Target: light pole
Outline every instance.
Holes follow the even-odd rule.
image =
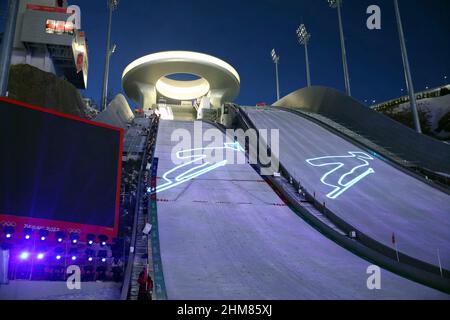
[[[344,75],[345,86],[347,95],[351,96],[351,92],[349,74],[347,60],[345,42],[341,12],[342,0],[328,0],[328,3],[331,8],[337,8],[340,36],[341,48],[342,52],[342,56]]]
[[[19,4],[19,0],[8,0],[8,13],[6,25],[1,47],[0,58],[0,96],[6,96],[7,93],[9,76],[12,47],[13,45],[15,34],[17,16]]]
[[[297,32],[297,34],[298,40],[300,44],[304,45],[305,49],[306,68],[307,78],[307,86],[310,87],[311,85],[310,67],[309,62],[308,47],[308,43],[311,37],[311,34],[307,32],[306,28],[304,24],[302,24],[298,27]]]
[[[401,18],[400,12],[398,4],[398,0],[394,0],[394,4],[398,29],[400,41],[401,50],[405,76],[407,89],[409,94],[411,110],[416,131],[419,133],[422,133],[417,107],[416,98],[413,85],[406,46],[404,36]]]
[[[280,57],[276,54],[275,49],[272,49],[271,54],[272,59],[275,64],[276,74],[276,85],[277,97],[277,101],[280,100],[279,80],[278,67],[278,65]]]
[[[101,109],[104,110],[106,109],[108,89],[109,70],[110,62],[110,57],[115,52],[116,46],[111,47],[110,42],[111,34],[112,16],[112,12],[118,7],[119,0],[108,0],[109,15],[108,28],[107,37],[106,52],[105,63],[104,76],[102,94],[102,98]]]

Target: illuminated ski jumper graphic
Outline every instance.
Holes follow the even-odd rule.
[[[373,157],[363,152],[348,152],[349,155],[343,156],[328,156],[315,158],[306,160],[307,163],[313,166],[318,167],[332,166],[335,167],[323,175],[320,181],[324,184],[334,188],[332,191],[327,194],[327,197],[331,199],[336,199],[346,191],[368,175],[375,172],[373,169],[369,167],[369,160],[373,160]],[[353,161],[358,165],[354,165],[351,170],[348,170],[349,166]],[[350,180],[346,182],[343,181],[349,179]]]
[[[174,172],[206,158],[206,154],[197,154],[199,155],[192,154],[197,151],[214,150],[222,150],[229,149],[242,152],[246,151],[240,146],[238,142],[233,143],[224,143],[224,147],[211,147],[190,149],[178,151],[176,154],[177,158],[182,160],[191,159],[191,160],[180,165],[164,173],[162,179],[166,182],[158,186],[153,191],[149,186],[146,191],[151,194],[158,193],[169,189],[179,185],[199,176],[207,173],[213,170],[226,165],[228,161],[227,160],[223,160],[216,163],[212,163],[207,161],[181,173],[174,178],[168,178],[169,175]]]

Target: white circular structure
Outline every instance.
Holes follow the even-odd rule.
[[[197,99],[206,96],[210,99],[211,106],[219,109],[224,102],[230,102],[239,94],[240,86],[240,78],[236,70],[229,64],[215,57],[200,53],[184,51],[167,51],[148,55],[135,60],[125,68],[122,77],[122,84],[125,92],[128,96],[147,110],[157,103],[157,96],[161,95],[168,98],[181,101]],[[198,77],[198,79],[185,81],[172,79],[168,77],[175,74],[190,74]]]

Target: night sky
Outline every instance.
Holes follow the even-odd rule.
[[[326,0],[193,0],[189,1],[173,0],[121,0],[118,10],[114,12],[112,41],[118,48],[111,61],[110,88],[113,94],[122,93],[121,78],[123,70],[131,61],[146,54],[169,50],[190,50],[214,55],[233,65],[241,76],[241,92],[236,103],[253,105],[258,102],[272,103],[275,99],[275,71],[269,51],[274,47],[280,56],[280,87],[282,96],[306,85],[304,50],[297,42],[295,31],[300,23],[305,23],[312,36],[309,47],[313,85],[324,85],[344,90],[337,15],[336,10],[329,8]],[[405,85],[401,55],[392,0],[345,0],[343,10],[344,30],[346,38],[349,68],[353,96],[362,102],[375,100],[379,102],[400,96]],[[448,83],[444,76],[450,76],[450,0],[399,0],[400,4],[414,84],[417,91]],[[80,5],[82,12],[82,26],[88,38],[90,67],[88,89],[81,93],[100,103],[106,41],[107,11],[106,0],[73,0],[68,3]],[[382,30],[367,30],[366,25],[366,8],[372,4],[380,5],[382,13]],[[2,0],[0,10],[4,10],[6,0]]]

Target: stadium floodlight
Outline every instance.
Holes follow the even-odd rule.
[[[329,6],[332,8],[336,8],[339,4],[339,2],[338,4],[339,0],[328,0]]]
[[[112,48],[111,46],[110,54],[116,53],[115,52],[117,48],[117,45],[115,44],[113,44]]]
[[[108,0],[109,15],[107,37],[105,62],[104,75],[102,93],[102,102],[101,106],[102,110],[106,110],[107,99],[108,87],[110,60],[112,54],[117,49],[115,44],[112,48],[110,43],[111,41],[112,14],[113,11],[117,9],[120,0]]]
[[[311,85],[310,69],[309,62],[308,47],[308,43],[311,37],[311,35],[307,30],[305,25],[301,24],[296,31],[298,40],[300,44],[304,45],[305,51],[306,66],[307,80],[307,86],[310,87]]]
[[[347,59],[346,52],[345,39],[343,29],[342,17],[341,12],[342,0],[328,0],[328,3],[331,8],[337,8],[338,16],[339,27],[340,37],[342,56],[344,75],[345,86],[347,95],[351,96],[351,92],[349,75]]]
[[[114,10],[117,9],[119,2],[119,0],[108,0],[108,6],[110,9],[111,7],[113,11]]]
[[[398,0],[394,0],[394,3],[397,25],[399,35],[402,57],[404,68],[405,77],[407,89],[409,94],[411,111],[412,112],[415,128],[418,133],[422,133],[418,112],[416,98],[412,78],[410,70],[409,62],[405,40],[404,36],[403,29],[399,7]]]
[[[277,101],[280,100],[279,80],[278,65],[280,59],[279,55],[276,54],[275,49],[272,49],[271,54],[272,59],[275,65],[276,73],[276,87],[277,97]]]

